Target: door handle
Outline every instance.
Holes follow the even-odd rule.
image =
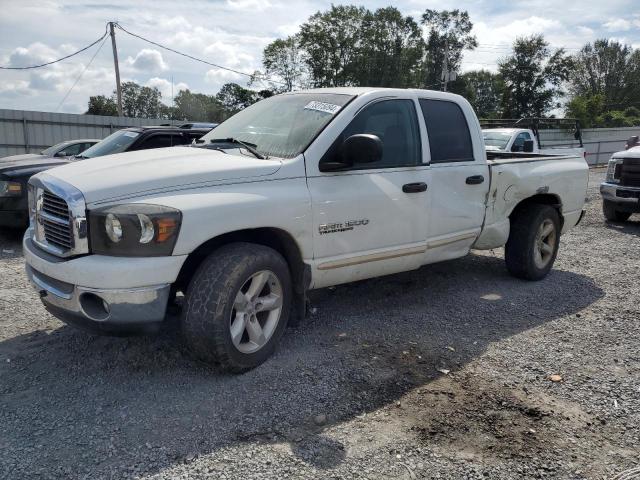
[[[414,183],[410,183],[403,185],[402,190],[405,193],[416,193],[423,192],[427,190],[427,184],[423,182],[418,182]]]
[[[473,175],[475,176],[470,176],[466,178],[466,184],[471,185],[475,185],[480,184],[484,182],[484,176],[482,175]]]

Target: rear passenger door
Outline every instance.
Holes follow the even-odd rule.
[[[453,258],[465,254],[478,236],[484,219],[486,199],[490,183],[488,167],[484,153],[484,146],[477,144],[481,135],[471,108],[466,114],[456,102],[440,99],[424,99],[419,100],[426,127],[430,152],[431,181],[429,185],[431,193],[428,217],[428,243],[427,260],[432,261]],[[474,136],[470,130],[470,124],[474,130]]]

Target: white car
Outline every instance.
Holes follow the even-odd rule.
[[[605,181],[601,184],[600,189],[603,200],[603,212],[606,219],[610,221],[626,222],[633,213],[640,213],[640,145],[613,154],[609,161]]]
[[[469,103],[460,96],[435,91],[369,88],[334,88],[289,93],[271,97],[246,108],[203,137],[204,143],[192,148],[177,147],[113,155],[108,163],[90,159],[39,174],[30,180],[31,226],[23,238],[27,272],[47,309],[63,321],[100,331],[117,332],[161,325],[169,303],[178,292],[185,295],[180,328],[194,355],[233,371],[245,371],[267,360],[290,322],[304,318],[309,290],[415,269],[424,265],[467,255],[471,249],[490,249],[506,246],[506,266],[514,276],[535,281],[546,277],[558,253],[560,235],[575,226],[581,218],[589,171],[583,156],[487,158],[480,125]]]
[[[585,151],[583,147],[574,147],[558,146],[547,148],[541,148],[539,137],[531,128],[483,128],[483,137],[487,151],[498,152],[507,152],[540,155],[580,155],[585,156]]]

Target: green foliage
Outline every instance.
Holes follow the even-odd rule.
[[[285,85],[275,84],[271,84],[274,90],[290,91],[297,87],[304,85],[308,82],[308,69],[305,59],[306,53],[300,48],[300,40],[298,36],[291,36],[285,39],[277,39],[266,46],[263,52],[263,58],[262,62],[265,70],[264,73],[259,72],[257,78],[263,76],[268,78],[275,76],[283,81]]]
[[[556,99],[563,94],[561,87],[563,82],[568,79],[572,64],[571,60],[561,48],[552,52],[541,34],[529,37],[516,39],[511,55],[499,61],[499,71],[505,86],[502,97],[501,106],[503,118],[538,117],[547,115],[551,109],[558,107]]]
[[[122,93],[122,105],[123,115],[127,117],[154,118],[158,118],[161,114],[162,108],[160,91],[156,88],[141,86],[134,82],[124,82],[121,87]]]
[[[174,103],[175,107],[170,114],[170,118],[182,120],[215,122],[218,123],[227,118],[228,113],[218,99],[213,95],[209,95],[198,93],[194,93],[188,90],[181,90],[174,98]]]
[[[471,34],[473,25],[467,12],[456,9],[439,11],[427,9],[422,16],[422,22],[429,30],[426,41],[425,80],[427,86],[439,85],[441,77],[445,55],[445,50],[448,50],[447,63],[449,71],[459,71],[464,50],[474,50],[478,44],[475,36]]]
[[[463,96],[470,102],[479,118],[500,118],[500,112],[499,108],[504,90],[504,83],[500,75],[486,70],[476,70],[467,72],[459,76],[457,80],[452,83],[450,90]]]
[[[88,109],[86,114],[108,116],[117,116],[117,106],[114,100],[103,95],[99,95],[95,96],[90,96],[88,103]]]
[[[269,90],[256,91],[248,89],[234,83],[228,83],[223,85],[215,97],[218,102],[226,109],[229,114],[233,114],[241,110],[258,101],[273,95],[273,92]]]
[[[311,73],[313,85],[317,87],[328,87],[354,85],[355,81],[363,23],[367,10],[363,7],[349,6],[332,6],[328,12],[318,12],[311,16],[301,27],[299,36],[300,40],[300,45],[306,52],[306,62]]]
[[[411,17],[403,17],[400,11],[394,7],[379,8],[376,12],[365,11],[361,33],[361,42],[356,59],[353,80],[356,85],[367,86],[394,87],[411,87],[421,82],[422,74],[422,59],[425,47],[419,26]]]

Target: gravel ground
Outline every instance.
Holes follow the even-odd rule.
[[[499,249],[424,268],[418,271],[314,292],[312,300],[317,313],[299,328],[289,330],[276,356],[259,368],[241,376],[225,375],[191,360],[171,329],[155,337],[115,338],[92,336],[64,325],[46,313],[25,278],[18,234],[0,233],[0,478],[143,478],[148,479],[377,478],[610,478],[640,464],[640,283],[640,215],[625,225],[604,223],[597,186],[604,173],[595,170],[591,176],[589,211],[581,225],[563,238],[556,267],[547,279],[533,284],[508,277]],[[561,375],[562,381],[551,382],[550,375]]]

